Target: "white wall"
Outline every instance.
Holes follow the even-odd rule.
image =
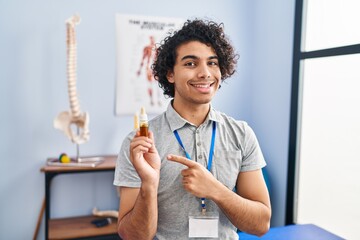
[[[151,1],[127,0],[118,1],[82,0],[35,0],[31,1],[19,0],[6,1],[0,0],[0,106],[2,110],[0,133],[1,164],[0,171],[0,239],[27,239],[33,234],[44,193],[44,175],[39,170],[44,164],[47,157],[55,157],[62,153],[75,154],[75,148],[61,133],[52,127],[53,120],[59,112],[68,109],[66,74],[65,20],[74,13],[79,13],[83,22],[77,27],[78,41],[78,86],[81,108],[90,113],[91,141],[81,146],[81,155],[102,154],[117,154],[122,140],[132,127],[132,116],[114,117],[115,60],[115,13],[138,14],[185,18],[206,17],[223,22],[227,32],[241,56],[237,74],[224,85],[214,102],[215,107],[239,119],[243,119],[249,122],[256,132],[268,162],[268,168],[271,176],[273,211],[272,225],[276,226],[284,224],[285,193],[290,92],[294,1],[276,0],[271,2],[226,0],[221,2],[213,0],[203,1],[186,0],[179,2],[161,0]],[[59,217],[89,214],[95,205],[100,209],[116,209],[118,205],[118,197],[112,183],[113,174],[109,173],[59,176],[53,180],[52,217]],[[43,239],[44,235],[42,223],[39,239]]]

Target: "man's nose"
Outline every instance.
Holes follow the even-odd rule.
[[[199,66],[198,77],[198,78],[202,78],[205,79],[210,78],[211,74],[211,73],[207,65],[208,64],[203,64]]]

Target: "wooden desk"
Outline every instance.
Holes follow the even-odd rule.
[[[50,189],[51,180],[56,176],[60,174],[87,173],[110,171],[114,171],[117,155],[110,155],[108,156],[104,156],[104,161],[95,167],[61,166],[51,166],[47,165],[41,168],[41,172],[45,172],[45,239],[74,239],[78,238],[95,239],[120,239],[117,234],[117,219],[113,219],[112,223],[104,227],[98,228],[91,224],[92,219],[93,220],[97,218],[93,216],[86,216],[55,219],[50,219]]]

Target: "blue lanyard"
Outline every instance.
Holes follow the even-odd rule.
[[[217,122],[213,121],[212,128],[212,132],[211,143],[209,153],[209,157],[207,167],[208,171],[212,171],[211,170],[212,163],[214,150],[216,131],[216,123]],[[190,161],[191,159],[191,158],[187,151],[186,151],[181,139],[177,131],[178,130],[174,130],[174,134],[177,140],[181,147],[184,151],[186,156]],[[203,214],[205,212],[206,212],[205,202],[205,198],[201,198],[201,204]]]

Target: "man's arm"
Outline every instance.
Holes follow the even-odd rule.
[[[119,235],[124,239],[153,239],[156,233],[157,227],[158,214],[157,197],[160,174],[160,159],[157,151],[154,145],[153,133],[149,130],[149,138],[140,136],[139,131],[130,144],[130,158],[134,167],[141,178],[141,188],[120,187],[120,202],[119,207],[118,230]]]
[[[240,173],[237,180],[237,194],[218,182],[216,189],[210,197],[222,210],[232,223],[240,230],[248,233],[260,236],[264,234],[270,229],[271,207],[268,191],[261,170],[254,170],[256,171],[242,172]]]
[[[189,167],[181,172],[183,179],[183,186],[185,190],[198,197],[204,197],[213,200],[236,227],[241,230],[252,234],[260,236],[264,234],[268,231],[270,225],[271,209],[269,195],[261,170],[252,171],[239,173],[237,181],[237,193],[235,193],[225,186],[219,181],[204,167],[196,162],[187,160],[186,158],[169,154],[168,159],[182,164]]]
[[[157,219],[158,215],[157,204],[157,188],[153,189],[141,186],[141,188],[134,188],[120,187],[120,196],[121,198],[119,207],[118,228],[118,232],[120,236],[124,239],[152,239],[155,235],[157,227]]]

